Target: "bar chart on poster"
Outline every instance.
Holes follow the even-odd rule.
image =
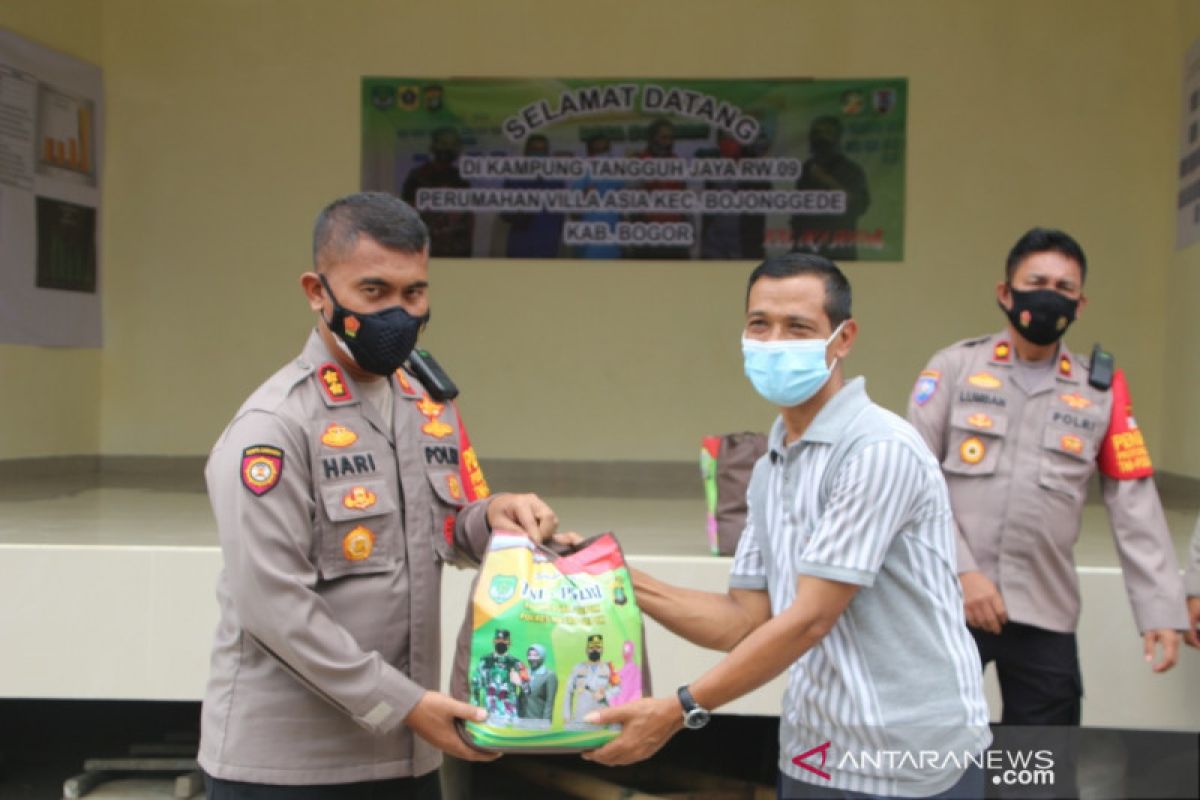
[[[50,49],[5,30],[0,30],[0,343],[49,346],[94,347],[101,346],[100,261],[97,237],[101,194],[103,115],[101,68]]]
[[[70,95],[50,86],[42,85],[39,89],[38,113],[39,147],[38,170],[44,174],[82,181],[88,185],[95,185],[95,176],[92,167],[94,160],[91,150],[91,123],[95,105],[88,99]]]

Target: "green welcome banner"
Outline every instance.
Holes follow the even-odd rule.
[[[395,192],[416,207],[430,228],[433,255],[441,257],[627,259],[754,259],[790,251],[819,253],[837,260],[901,260],[903,256],[907,83],[906,79],[814,80],[545,79],[450,79],[367,77],[362,80],[362,189]]]

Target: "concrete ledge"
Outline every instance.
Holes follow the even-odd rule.
[[[74,455],[0,460],[0,481],[7,482],[28,479],[48,479],[64,476],[97,475],[100,471],[101,457],[96,455]]]
[[[548,496],[636,498],[692,498],[702,496],[703,490],[698,463],[673,461],[620,461],[548,460],[493,458],[481,462],[493,491],[531,491]],[[16,482],[71,478],[72,482],[107,487],[133,486],[191,491],[204,491],[203,468],[207,456],[80,455],[6,460],[0,460],[0,485]],[[1154,477],[1165,506],[1188,510],[1200,508],[1200,478],[1161,472]],[[1089,500],[1100,501],[1099,480],[1094,478],[1090,485]]]

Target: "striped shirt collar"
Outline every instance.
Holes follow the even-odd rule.
[[[834,443],[844,431],[848,423],[871,402],[865,391],[865,377],[859,376],[847,382],[821,409],[800,438],[799,442],[815,442],[829,444]],[[774,422],[768,438],[770,450],[778,456],[782,456],[788,447],[784,444],[787,431],[781,414]]]

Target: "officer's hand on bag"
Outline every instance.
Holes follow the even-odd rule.
[[[403,721],[407,726],[439,750],[461,759],[471,761],[491,761],[498,758],[499,754],[481,752],[468,746],[459,735],[454,720],[459,719],[482,722],[488,718],[485,710],[456,700],[440,692],[426,691],[418,703]]]
[[[1157,629],[1146,632],[1143,637],[1144,645],[1144,656],[1147,663],[1152,663],[1157,642],[1162,644],[1162,659],[1157,663],[1153,665],[1153,672],[1160,673],[1170,670],[1177,662],[1181,635],[1177,631],[1170,629]]]
[[[507,530],[523,532],[540,545],[551,539],[559,544],[574,545],[582,542],[582,537],[574,533],[557,534],[558,518],[552,509],[535,494],[495,494],[487,508],[487,521],[492,530]]]
[[[1002,598],[996,586],[981,571],[963,572],[959,576],[963,592],[966,621],[969,626],[981,629],[993,634],[1000,634],[1002,626],[1008,621],[1006,609]]]
[[[617,723],[622,725],[622,731],[619,736],[597,750],[581,753],[584,759],[610,766],[626,765],[641,761],[653,755],[677,732],[683,728],[683,715],[679,700],[674,697],[661,698],[644,698],[616,707],[591,712],[583,718],[588,723],[602,725]]]

